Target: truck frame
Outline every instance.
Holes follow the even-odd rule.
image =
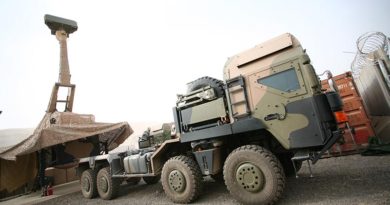
[[[287,33],[266,42],[232,57],[225,64],[223,81],[208,77],[200,78],[188,84],[188,93],[179,96],[173,109],[174,125],[170,134],[166,137],[147,131],[139,140],[139,149],[82,158],[77,169],[81,176],[81,189],[84,197],[91,198],[99,195],[104,199],[111,199],[116,196],[120,184],[125,179],[129,182],[138,182],[142,176],[146,183],[155,183],[160,180],[167,196],[175,203],[190,203],[197,199],[201,193],[203,176],[210,176],[217,180],[224,180],[227,188],[237,201],[246,204],[273,204],[281,197],[285,186],[285,177],[297,173],[303,160],[311,160],[313,164],[342,136],[342,131],[338,129],[336,119],[343,107],[339,95],[333,92],[323,93],[320,82],[306,52],[294,36]],[[156,143],[157,139],[163,139]]]

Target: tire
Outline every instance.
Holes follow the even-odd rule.
[[[296,173],[295,172],[294,168],[293,163],[291,160],[291,159],[293,156],[294,155],[289,153],[287,154],[282,154],[278,155],[278,158],[282,165],[284,170],[285,175],[288,177],[295,176]],[[295,165],[297,173],[299,171],[302,165],[302,161],[295,161]]]
[[[95,171],[91,169],[88,169],[83,171],[81,176],[80,179],[80,186],[82,194],[84,197],[90,199],[96,197],[98,193],[97,191],[96,178],[96,171]]]
[[[152,185],[150,184],[155,184],[160,181],[161,175],[157,175],[159,176],[144,177],[143,178],[144,182],[147,184]]]
[[[262,147],[255,145],[247,145],[238,148],[231,152],[225,162],[223,171],[225,183],[231,195],[238,201],[244,204],[273,204],[281,197],[285,186],[285,177],[283,168],[278,159],[269,151]]]
[[[198,165],[192,158],[182,155],[180,156],[173,157],[166,162],[163,167],[162,172],[162,185],[165,192],[168,197],[175,203],[189,203],[197,199],[201,193],[202,187],[202,175],[200,169]]]
[[[126,179],[127,184],[134,185],[140,184],[138,183],[141,181],[141,177],[134,177]]]
[[[109,200],[114,198],[118,195],[119,188],[121,181],[119,178],[112,178],[110,173],[110,169],[109,167],[105,167],[105,168],[100,169],[97,175],[97,189],[100,197],[105,200]]]
[[[206,76],[205,76],[194,81],[189,84],[188,87],[187,93],[189,93],[193,91],[209,85],[214,89],[215,93],[218,98],[224,96],[224,92],[223,85],[224,85],[223,81],[213,78]]]

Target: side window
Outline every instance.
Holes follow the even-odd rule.
[[[265,85],[284,92],[291,92],[300,89],[299,81],[294,67],[291,68],[286,70],[257,80],[258,83]]]

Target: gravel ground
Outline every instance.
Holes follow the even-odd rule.
[[[316,165],[312,167],[314,177],[310,179],[310,175],[307,163],[305,163],[299,173],[299,178],[292,177],[287,179],[286,187],[283,198],[277,204],[325,205],[344,204],[364,205],[367,204],[377,204],[390,205],[390,156],[363,157],[359,155],[352,155],[343,157],[323,159],[319,161]],[[98,198],[92,199],[87,199],[83,198],[80,192],[75,193],[52,199],[39,205],[54,204],[58,205],[73,204],[172,204],[165,195],[160,183],[153,185],[147,185],[142,182],[137,186],[123,185],[121,188],[119,197],[110,201],[105,201]],[[222,204],[227,205],[238,204],[230,195],[226,189],[224,184],[215,182],[211,179],[206,179],[203,194],[193,204]]]

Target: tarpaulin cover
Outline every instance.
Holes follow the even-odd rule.
[[[24,185],[29,182],[33,182],[37,174],[37,161],[35,152],[30,154],[18,157],[16,161],[12,161],[0,159],[0,198],[7,197],[7,193],[13,192]],[[29,137],[33,133],[34,129],[8,129],[4,130],[0,130],[0,152],[5,150],[19,143]]]
[[[95,122],[93,115],[89,115],[66,112],[56,112],[52,113],[47,113],[42,120],[32,135],[14,146],[0,150],[0,158],[8,160],[16,160],[16,156],[20,156],[34,152],[44,148],[59,144],[63,144],[80,139],[86,138],[92,136],[99,136],[99,141],[108,143],[108,149],[111,150],[115,148],[124,141],[133,133],[133,131],[127,122],[115,123],[101,123]]]
[[[0,191],[2,196],[7,193],[12,192],[23,186],[29,182],[33,182],[37,174],[38,170],[36,155],[35,153],[28,154],[18,157],[16,161],[12,161],[0,159]]]
[[[63,144],[67,148],[64,150],[76,157],[85,157],[89,156],[91,144],[87,143],[80,143],[76,140],[94,136],[98,136],[100,142],[105,142],[108,146],[108,150],[114,149],[131,135],[133,131],[127,122],[115,123],[96,123],[93,115],[78,114],[67,112],[55,112],[53,113],[47,113],[34,131],[31,129],[16,129],[0,130],[0,192],[13,192],[28,183],[34,180],[37,174],[38,168],[36,151],[56,145]]]

